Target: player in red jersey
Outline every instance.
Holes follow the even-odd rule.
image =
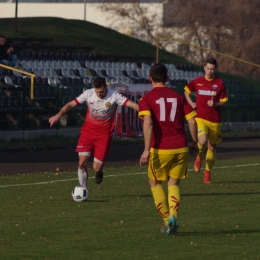
[[[127,106],[138,111],[138,105],[112,89],[107,88],[106,81],[102,78],[96,78],[93,84],[94,88],[85,91],[78,97],[64,105],[57,114],[49,119],[50,126],[58,122],[62,115],[66,114],[75,106],[85,103],[87,106],[86,119],[81,129],[80,135],[76,151],[79,155],[78,173],[79,183],[86,187],[88,174],[87,173],[87,165],[89,158],[92,153],[94,157],[93,168],[96,173],[96,183],[99,184],[103,181],[103,165],[110,149],[113,131],[115,124],[116,110],[118,105],[123,106]]]
[[[186,176],[188,161],[188,144],[183,120],[185,117],[188,122],[193,139],[196,140],[196,123],[194,117],[196,113],[188,103],[185,98],[174,90],[165,86],[165,83],[168,79],[166,66],[162,64],[156,64],[151,67],[149,79],[152,83],[152,90],[147,93],[139,102],[139,117],[143,119],[144,149],[140,159],[140,165],[148,162],[148,177],[156,208],[163,219],[164,225],[161,231],[169,235],[176,235],[178,226],[176,222],[180,199],[180,193],[179,186],[180,180]],[[168,179],[168,199],[167,199],[161,183]]]
[[[199,151],[194,164],[194,170],[196,173],[200,172],[203,154],[206,144],[209,146],[206,154],[206,164],[204,172],[204,183],[207,184],[211,182],[211,171],[215,161],[216,148],[216,144],[222,141],[221,134],[221,107],[223,107],[228,100],[226,89],[223,81],[215,75],[217,67],[217,61],[213,58],[209,58],[204,66],[205,76],[198,77],[187,84],[184,89],[185,91],[185,96],[190,105],[195,109],[196,109],[197,115],[195,119],[197,123],[198,133],[198,147]],[[192,92],[196,92],[196,102],[193,102],[190,96]]]

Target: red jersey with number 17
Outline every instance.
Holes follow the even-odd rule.
[[[185,129],[184,124],[184,118],[188,119],[187,120],[196,115],[196,113],[189,104],[184,97],[174,90],[167,87],[155,87],[150,91],[140,100],[139,105],[139,117],[141,118],[146,115],[150,115],[152,119],[153,123],[153,133],[151,143],[151,148],[158,149],[163,149],[168,150],[182,148],[187,147],[187,141]]]

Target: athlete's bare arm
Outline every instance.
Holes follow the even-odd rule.
[[[209,101],[208,99],[207,105],[211,107],[221,107],[225,106],[226,102],[214,102],[213,100],[213,96]]]
[[[150,115],[145,115],[143,118],[144,122],[143,124],[144,142],[144,150],[141,156],[140,161],[140,167],[143,163],[147,163],[148,161],[149,156],[150,146],[152,135],[153,127],[153,123]]]
[[[50,118],[49,119],[50,126],[51,126],[58,122],[61,116],[65,114],[71,110],[71,109],[77,105],[77,104],[74,100],[72,101],[71,101],[64,105],[56,115]]]
[[[196,109],[197,105],[196,107],[196,103],[193,102],[190,96],[190,95],[191,94],[186,91],[184,91],[184,95],[186,99],[193,109]]]
[[[139,110],[139,108],[138,104],[130,100],[128,100],[127,104],[126,102],[126,106],[127,106],[137,111]]]

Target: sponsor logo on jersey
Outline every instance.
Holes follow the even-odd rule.
[[[110,102],[106,102],[108,103],[105,103],[105,105],[107,108],[111,107],[111,103]]]
[[[198,93],[200,95],[212,96],[216,96],[216,91],[204,90],[199,90]]]

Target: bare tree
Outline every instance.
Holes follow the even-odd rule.
[[[242,75],[249,77],[260,78],[260,69],[256,66],[226,57],[227,55],[236,57],[236,58],[258,64],[260,60],[260,47],[259,43],[260,37],[260,0],[238,0],[234,1],[228,0],[217,0],[213,1],[197,0],[168,0],[162,1],[163,9],[163,13],[161,17],[158,13],[150,13],[147,7],[141,4],[138,0],[129,2],[120,0],[112,3],[107,3],[108,1],[102,5],[102,11],[106,12],[110,14],[110,19],[113,23],[114,19],[122,18],[119,23],[122,27],[126,25],[129,27],[134,28],[131,32],[130,36],[155,44],[156,36],[157,32],[167,34],[168,39],[160,38],[161,47],[169,49],[183,56],[190,61],[196,64],[203,65],[204,61],[207,56],[216,56],[220,65],[221,70],[229,73]],[[190,46],[171,40],[177,38],[190,43]],[[211,49],[215,51],[226,55],[213,54],[205,49]],[[201,48],[195,48],[191,45],[199,46]],[[146,39],[141,35],[146,34]]]
[[[102,4],[101,9],[102,11],[108,14],[108,18],[111,23],[110,26],[115,29],[123,30],[125,27],[126,34],[133,37],[141,39],[141,40],[155,44],[156,37],[156,33],[155,33],[158,29],[162,28],[162,20],[160,15],[158,18],[158,13],[154,12],[150,12],[148,5],[143,5],[140,0],[134,0],[129,3],[129,1],[123,1],[125,0],[117,1],[111,1],[107,0]],[[114,28],[114,22],[117,21],[117,28]]]

